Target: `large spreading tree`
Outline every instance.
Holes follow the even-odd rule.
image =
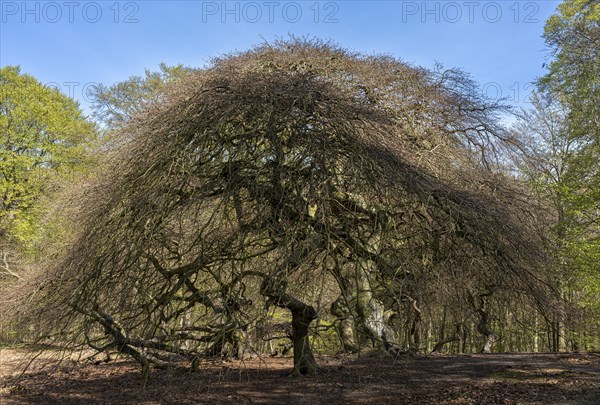
[[[490,302],[508,303],[516,297],[528,297],[534,305],[545,306],[544,283],[536,271],[544,259],[536,235],[530,230],[533,214],[528,211],[527,192],[490,168],[489,147],[507,136],[495,122],[500,107],[481,98],[469,78],[457,70],[432,71],[411,66],[390,57],[354,54],[324,42],[290,40],[215,59],[210,67],[196,71],[167,87],[161,96],[119,129],[120,146],[110,153],[98,174],[71,200],[79,205],[72,245],[44,274],[35,320],[44,319],[42,332],[101,350],[116,350],[136,358],[144,368],[165,362],[161,354],[170,353],[189,358],[195,367],[203,357],[242,355],[243,350],[259,350],[274,309],[291,323],[295,374],[314,372],[317,367],[311,348],[311,330],[317,318],[333,325],[344,349],[357,350],[375,346],[398,353],[398,334],[410,335],[411,348],[419,351],[421,306],[429,302],[463,305],[468,316],[475,316],[483,351],[495,344]],[[398,316],[410,308],[410,326]]]

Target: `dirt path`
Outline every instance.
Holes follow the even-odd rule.
[[[0,350],[0,405],[45,404],[77,405],[84,404],[139,404],[148,405],[171,404],[394,404],[532,404],[600,405],[600,354],[510,354],[402,357],[396,359],[384,356],[356,357],[330,357],[318,359],[324,370],[319,375],[290,379],[291,358],[271,358],[206,365],[199,372],[193,373],[182,367],[153,371],[149,387],[141,391],[139,370],[133,363],[121,360],[99,365],[64,362],[57,370],[31,371],[17,378],[18,366],[26,356],[24,351]]]

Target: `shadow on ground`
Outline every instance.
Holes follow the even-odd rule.
[[[3,364],[0,352],[0,405],[43,404],[77,405],[88,404],[141,404],[145,405],[172,404],[366,404],[542,404],[588,405],[600,403],[600,354],[510,354],[400,357],[395,358],[379,355],[364,357],[321,357],[322,372],[313,376],[294,378],[288,377],[293,361],[288,358],[253,359],[243,362],[227,362],[207,364],[194,374],[177,362],[169,370],[154,370],[148,387],[142,390],[139,370],[134,363],[122,360],[98,365],[75,363],[63,364],[54,370],[38,371],[31,369],[19,377],[15,356]],[[7,364],[13,364],[9,371]]]

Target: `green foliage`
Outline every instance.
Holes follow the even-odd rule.
[[[600,311],[600,274],[597,267],[600,257],[600,246],[598,236],[598,213],[594,207],[598,203],[594,186],[600,165],[597,160],[593,160],[594,150],[590,144],[573,135],[572,126],[569,120],[569,108],[558,100],[554,93],[535,93],[532,99],[533,108],[521,115],[517,129],[524,137],[523,142],[529,148],[523,169],[531,187],[536,191],[542,203],[547,209],[546,221],[541,231],[548,242],[548,252],[554,259],[554,265],[547,269],[560,293],[560,298],[569,303],[569,308],[579,308],[579,312],[584,309]],[[585,348],[586,342],[578,333],[578,326],[567,332]]]
[[[321,355],[334,354],[340,350],[340,339],[337,333],[336,324],[332,321],[325,319],[319,319],[315,328],[316,332],[311,337],[310,341],[314,352]]]
[[[600,3],[592,0],[566,0],[558,7],[558,13],[550,17],[545,26],[544,37],[554,56],[548,74],[541,79],[540,84],[545,88],[558,95],[560,100],[569,107],[569,120],[572,126],[572,135],[598,145],[600,140]]]
[[[0,150],[0,228],[2,233],[21,242],[28,241],[34,232],[36,217],[39,217],[39,209],[35,205],[39,198],[51,191],[54,179],[72,176],[90,163],[89,144],[96,139],[96,130],[94,125],[86,120],[76,102],[56,90],[43,85],[32,76],[20,73],[20,67],[8,66],[0,69],[0,127],[2,131]]]
[[[179,79],[192,70],[182,65],[170,66],[160,63],[158,73],[145,69],[145,76],[132,76],[126,80],[109,86],[99,85],[93,88],[91,96],[93,101],[94,117],[108,128],[111,129],[128,120],[137,112],[141,111],[150,103],[159,100],[164,87],[170,83]]]
[[[564,260],[577,269],[577,275],[574,279],[584,289],[597,292],[600,288],[600,273],[596,267],[600,254],[600,2],[587,0],[566,0],[558,8],[558,13],[550,17],[546,23],[544,36],[554,55],[549,71],[540,81],[540,87],[553,95],[566,109],[564,141],[576,146],[569,155],[565,157],[568,169],[555,188],[561,193],[565,220],[563,233],[565,237],[563,249]]]
[[[597,335],[597,322],[589,322],[598,316],[600,308],[600,273],[597,266],[600,261],[600,2],[586,0],[566,0],[559,6],[556,14],[550,17],[546,23],[544,37],[553,54],[548,73],[538,81],[538,91],[532,98],[533,108],[521,116],[518,131],[525,135],[524,144],[528,146],[525,174],[548,212],[545,226],[541,230],[548,241],[548,251],[555,259],[555,265],[548,270],[555,282],[555,286],[568,310],[577,309],[565,316],[559,314],[555,320],[555,333],[563,336],[561,322],[565,325],[564,336],[575,346],[588,347],[586,333]]]
[[[550,17],[545,26],[544,37],[554,56],[547,74],[541,78],[539,83],[542,90],[550,93],[567,109],[566,122],[568,129],[566,136],[571,142],[576,142],[579,146],[577,153],[570,157],[571,178],[567,180],[575,185],[568,190],[573,208],[572,214],[582,223],[595,223],[595,235],[599,237],[598,209],[600,209],[600,85],[600,2],[588,0],[566,0],[558,7],[558,13]]]

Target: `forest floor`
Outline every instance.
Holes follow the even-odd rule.
[[[23,373],[23,364],[31,359],[31,352],[21,349],[0,349],[0,405],[42,404],[47,405],[130,404],[151,405],[174,404],[405,404],[536,404],[600,405],[600,353],[572,354],[539,354],[525,353],[407,356],[395,358],[384,355],[319,357],[320,374],[303,377],[289,377],[292,358],[256,358],[240,362],[216,362],[204,364],[199,371],[193,373],[175,362],[172,369],[152,371],[149,385],[142,390],[139,367],[127,360],[116,360],[96,365],[66,359],[58,366],[39,368],[49,358],[47,352],[32,361],[33,366]]]

